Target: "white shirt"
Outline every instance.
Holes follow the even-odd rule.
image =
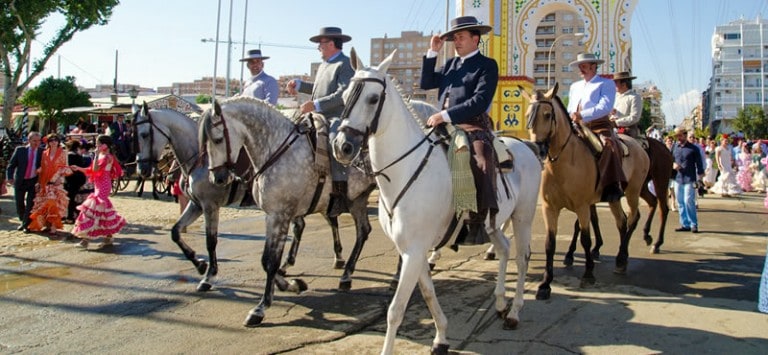
[[[632,90],[628,90],[622,93],[616,95],[614,107],[617,112],[611,117],[615,117],[616,126],[621,127],[629,127],[638,124],[640,120],[642,111],[642,100],[639,94],[638,94]]]
[[[609,115],[614,106],[616,91],[615,85],[612,80],[606,79],[596,74],[588,83],[583,79],[573,83],[570,87],[568,109],[569,113],[575,113],[580,106],[580,113],[582,117],[582,121],[586,123]]]

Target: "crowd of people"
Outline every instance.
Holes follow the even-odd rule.
[[[78,247],[87,248],[90,239],[104,237],[100,247],[111,246],[113,235],[119,232],[126,222],[114,209],[109,198],[113,179],[123,174],[114,152],[113,139],[107,135],[98,135],[93,150],[86,144],[77,139],[71,139],[63,144],[60,136],[54,132],[42,138],[40,133],[32,131],[27,135],[27,145],[17,146],[8,162],[6,170],[7,184],[13,186],[16,212],[21,223],[18,230],[28,233],[45,233],[54,238],[59,237],[65,223],[74,225],[70,233],[81,240]]]

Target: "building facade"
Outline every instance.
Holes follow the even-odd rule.
[[[584,22],[576,13],[569,11],[555,11],[544,16],[536,29],[535,50],[533,61],[533,69],[534,89],[539,90],[548,90],[556,82],[560,84],[559,94],[566,97],[570,86],[574,82],[580,80],[580,76],[577,70],[568,65],[575,60],[578,53],[583,52],[583,47],[580,41],[585,29]]]
[[[709,91],[709,107],[707,120],[711,128],[711,134],[734,132],[731,122],[737,116],[738,110],[750,105],[757,105],[765,109],[768,102],[766,95],[766,78],[768,78],[768,30],[765,19],[758,18],[753,20],[740,19],[724,25],[716,26],[712,39],[712,75]]]

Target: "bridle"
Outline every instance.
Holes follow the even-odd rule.
[[[171,136],[160,128],[154,121],[148,109],[143,115],[138,115],[136,119],[133,121],[134,129],[134,141],[137,152],[141,151],[138,142],[139,138],[138,127],[144,124],[149,124],[149,135],[150,147],[154,147],[154,131],[156,130],[170,142],[172,142]],[[137,159],[136,163],[148,163],[155,165],[159,162],[158,158],[154,157],[152,150],[150,148],[150,158],[141,159]],[[184,164],[189,162],[193,159],[197,158],[194,154],[190,157],[185,159],[179,159],[179,166],[183,166]],[[143,116],[147,117],[142,121],[137,120]]]
[[[551,101],[543,101],[537,100],[531,104],[530,110],[527,117],[528,121],[527,125],[527,129],[531,130],[535,127],[539,111],[540,105],[547,105],[551,109],[552,115],[549,121],[550,125],[549,131],[544,140],[537,139],[537,143],[549,147],[550,143],[552,142],[553,136],[557,130],[557,119],[555,113],[555,107]],[[551,151],[547,150],[547,157],[548,161],[553,162],[557,161],[567,145],[574,134],[573,131],[569,128],[569,134],[565,141],[554,156],[550,155]]]
[[[386,81],[382,79],[372,78],[352,78],[353,85],[350,90],[350,94],[341,117],[342,121],[348,119],[351,110],[359,100],[365,83],[368,82],[374,82],[381,85],[382,89],[374,116],[369,126],[365,132],[346,125],[342,125],[339,131],[354,137],[362,137],[362,143],[359,152],[368,150],[368,138],[370,134],[375,134],[377,130],[383,106],[386,96]],[[382,205],[392,221],[392,212],[408,190],[416,180],[425,167],[435,146],[443,142],[439,139],[434,141],[430,137],[435,130],[434,126],[419,142],[399,157],[393,161],[377,171],[371,172],[374,177],[383,176],[389,183],[391,180],[383,171],[402,161],[424,143],[429,142],[430,145],[424,157],[414,173],[399,193],[389,208],[382,200]]]

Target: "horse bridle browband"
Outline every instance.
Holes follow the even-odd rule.
[[[344,110],[340,118],[343,120],[349,117],[350,110],[359,99],[360,95],[362,92],[365,82],[373,82],[378,83],[382,86],[382,90],[380,96],[377,108],[375,112],[374,117],[368,129],[371,133],[375,133],[377,129],[381,113],[386,96],[386,90],[387,86],[385,80],[373,77],[367,78],[352,78],[351,80],[353,84],[348,102],[353,103],[350,105],[346,105]],[[348,127],[351,131],[356,129]]]

